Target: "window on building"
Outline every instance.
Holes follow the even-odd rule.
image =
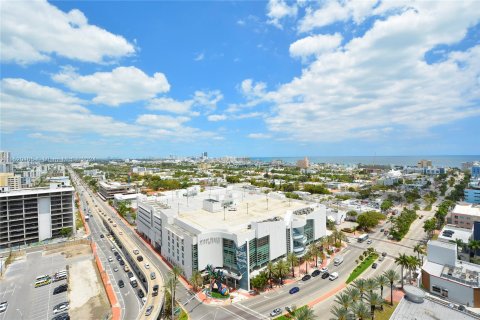
[[[182,260],[182,265],[184,265],[184,260]]]
[[[432,291],[437,293],[441,293],[441,288],[440,288],[437,286],[432,286]]]

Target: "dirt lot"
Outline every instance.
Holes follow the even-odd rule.
[[[70,303],[70,315],[72,319],[102,319],[111,311],[110,306],[99,274],[94,261],[95,260],[82,260],[70,264],[69,297]]]
[[[86,244],[77,244],[79,245],[61,247],[59,248],[47,250],[45,254],[62,253],[66,258],[70,258],[83,255],[92,254],[92,251],[90,245]]]

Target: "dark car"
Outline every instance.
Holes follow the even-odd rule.
[[[62,284],[64,285],[57,286],[53,291],[54,296],[56,294],[57,294],[67,291],[68,287],[68,284]]]
[[[387,252],[382,252],[382,256],[385,257],[387,254]]]
[[[324,272],[326,273],[323,273],[321,277],[322,279],[326,279],[330,276],[329,272]]]
[[[294,287],[290,289],[289,292],[290,294],[294,294],[300,291],[300,288],[298,287]]]
[[[306,281],[312,278],[311,277],[311,276],[307,274],[302,277],[302,281]]]
[[[140,289],[138,289],[138,293],[137,291],[139,298],[143,298],[145,296],[143,291]]]
[[[53,320],[69,320],[70,318],[69,314],[67,313],[61,313],[63,314],[56,315],[56,316],[51,319]]]
[[[123,280],[119,280],[118,284],[120,288],[123,288],[124,286],[125,285]]]
[[[119,260],[119,264],[122,266],[126,265],[125,264],[124,260]]]
[[[117,261],[121,261],[122,259],[122,257],[121,256],[117,254],[116,257]]]
[[[152,289],[152,296],[154,296],[158,295],[159,285],[154,285]]]
[[[381,230],[380,228],[380,232],[384,232],[384,231],[383,227]]]
[[[373,263],[372,266],[373,269],[376,269],[378,265],[376,264],[378,263]]]
[[[320,273],[320,270],[317,270],[313,271],[311,275],[312,277],[316,277],[316,276],[320,275],[321,271]]]
[[[117,257],[119,257],[120,256],[118,252],[116,251],[114,251],[114,255]]]
[[[100,238],[104,238],[104,235],[102,234],[100,234]]]
[[[459,311],[466,311],[466,310],[465,306],[461,305],[459,305],[458,308]]]
[[[134,275],[132,271],[129,271],[127,274],[129,279],[130,278],[134,276]]]
[[[143,262],[143,258],[140,254],[138,257],[137,255],[137,261],[141,262],[142,260]]]

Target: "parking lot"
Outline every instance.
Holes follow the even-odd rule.
[[[55,272],[66,269],[67,261],[65,257],[60,254],[42,255],[42,251],[30,253],[11,264],[7,270],[4,279],[0,284],[0,302],[7,301],[8,305],[7,311],[0,314],[0,320],[39,320],[50,319],[54,316],[53,311],[54,307],[60,303],[68,301],[67,296],[67,291],[53,295],[54,288],[66,283],[66,280],[51,283],[42,287],[34,288],[35,277],[42,275],[48,275],[52,276]]]

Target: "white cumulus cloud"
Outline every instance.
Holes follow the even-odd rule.
[[[291,57],[298,57],[303,59],[309,56],[314,55],[318,55],[335,50],[340,46],[342,40],[342,36],[338,33],[331,35],[326,35],[322,34],[309,36],[302,39],[298,40],[291,44],[289,49]]]
[[[271,135],[264,133],[251,133],[247,135],[248,138],[255,139],[266,139],[271,138]]]
[[[208,121],[212,121],[213,122],[225,120],[227,119],[227,116],[226,115],[218,114],[212,114],[214,115],[210,115],[207,117]]]
[[[113,34],[94,25],[89,24],[86,17],[81,11],[74,9],[67,13],[60,10],[46,1],[41,0],[37,1],[2,1],[1,6],[2,15],[0,21],[1,38],[0,43],[0,59],[4,62],[11,62],[21,64],[28,64],[36,62],[49,60],[53,54],[76,60],[98,63],[134,54],[135,50],[134,46],[121,36]]]
[[[281,29],[280,19],[281,20],[285,17],[296,17],[298,8],[295,3],[290,6],[283,0],[269,0],[267,7],[267,15],[269,19],[267,22]]]
[[[117,106],[121,104],[126,103],[153,98],[159,93],[167,92],[170,88],[168,81],[163,73],[155,73],[152,78],[136,67],[131,66],[129,67],[118,67],[109,72],[97,72],[93,74],[84,76],[80,75],[70,68],[66,68],[61,72],[53,76],[53,80],[63,84],[74,91],[90,94],[94,94],[93,102],[113,106]]]

